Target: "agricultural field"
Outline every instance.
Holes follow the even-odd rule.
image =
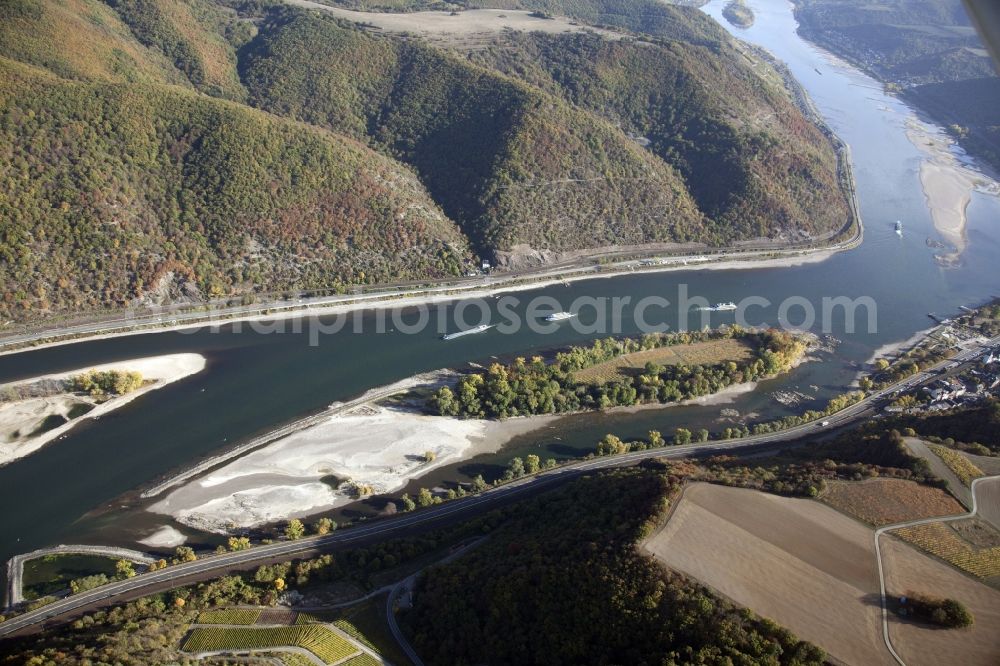
[[[781,497],[751,490],[698,483],[688,486],[665,527],[647,541],[644,548],[671,568],[686,573],[744,606],[787,627],[800,638],[818,645],[839,661],[857,664],[896,664],[881,641],[879,606],[868,601],[879,593],[871,530],[828,506],[811,500]]]
[[[879,478],[863,482],[837,481],[830,482],[820,499],[823,503],[873,526],[880,526],[922,518],[962,514],[966,510],[950,495],[944,490],[901,479]]]
[[[311,652],[328,665],[360,652],[355,646],[330,629],[321,625],[300,625],[284,627],[198,627],[192,630],[184,644],[183,649],[188,652],[197,652],[227,650],[239,651],[254,650],[265,650],[283,646],[301,647]]]
[[[648,362],[664,366],[673,365],[714,365],[727,361],[739,362],[750,357],[752,349],[742,341],[735,339],[718,339],[684,345],[673,345],[635,352],[617,357],[609,361],[595,365],[573,373],[574,380],[581,383],[601,384],[632,377],[642,372]]]
[[[961,538],[956,531],[944,523],[938,522],[912,527],[902,528],[892,533],[951,564],[978,577],[985,579],[1000,576],[1000,547],[984,548],[976,548]]]
[[[952,449],[940,445],[932,444],[928,444],[928,448],[944,462],[958,477],[964,485],[969,486],[973,479],[984,476],[984,472],[961,453]]]
[[[984,548],[1000,547],[1000,531],[979,516],[963,520],[950,522],[949,525],[966,541],[975,547]]]
[[[939,666],[945,664],[960,664],[964,666],[996,666],[1000,643],[1000,591],[983,584],[936,560],[931,559],[895,538],[883,538],[881,542],[888,594],[892,597],[915,593],[941,598],[954,598],[968,608],[974,617],[974,625],[966,629],[956,630],[942,630],[915,623],[898,620],[892,615],[889,628],[894,647],[908,666]]]
[[[198,616],[197,623],[202,624],[254,625],[261,616],[261,609],[236,608],[225,608],[202,611]]]
[[[978,503],[978,516],[1000,531],[1000,479],[992,479],[980,482],[977,487],[976,492]]]
[[[300,612],[296,621],[297,625],[306,625],[316,623],[330,623],[373,652],[399,666],[411,663],[396,643],[385,622],[385,596],[380,596],[353,606],[326,611]]]

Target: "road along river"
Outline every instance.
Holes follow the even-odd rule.
[[[932,223],[918,175],[925,156],[907,138],[907,121],[914,113],[903,103],[882,93],[881,85],[798,38],[789,4],[779,0],[755,0],[756,24],[738,35],[770,49],[805,86],[827,123],[851,148],[865,233],[863,245],[822,262],[789,267],[625,275],[518,292],[520,316],[531,297],[547,294],[567,308],[578,297],[630,297],[623,309],[621,334],[635,333],[634,307],[644,296],[662,296],[675,303],[681,286],[713,303],[758,295],[771,301],[747,315],[751,323],[777,323],[781,301],[796,296],[819,308],[823,297],[870,297],[877,305],[877,329],[869,333],[863,316],[855,332],[846,332],[842,314],[829,321],[831,334],[842,341],[835,354],[823,354],[783,378],[763,383],[755,392],[734,397],[731,404],[676,407],[610,415],[590,414],[568,417],[511,441],[502,451],[434,470],[409,488],[472,474],[532,450],[543,457],[564,457],[588,449],[606,432],[638,437],[653,427],[667,433],[677,426],[719,428],[722,407],[769,417],[806,409],[845,389],[877,348],[906,339],[931,325],[927,312],[946,316],[1000,293],[1000,204],[995,198],[973,193],[968,212],[967,245],[955,267],[940,266],[928,241],[942,240]],[[308,323],[295,333],[289,319],[269,335],[238,326],[140,335],[68,345],[0,357],[0,382],[117,360],[184,352],[200,353],[208,359],[204,372],[143,397],[100,420],[79,425],[65,439],[0,470],[0,558],[57,543],[90,543],[132,546],[166,521],[143,510],[132,491],[197,461],[295,419],[417,373],[549,349],[596,337],[566,324],[545,335],[524,328],[514,333],[490,332],[442,342],[435,326],[407,335],[391,325],[386,333],[372,333],[372,312],[355,315],[364,332],[354,333],[353,323],[311,345]],[[804,403],[786,408],[769,395],[779,389],[797,391],[806,396]],[[648,310],[646,321],[677,324],[676,310]],[[732,322],[734,313],[711,313],[712,325]],[[178,525],[198,544],[209,538]],[[345,513],[373,510],[370,504],[345,508]],[[902,237],[893,232],[897,218],[905,223]],[[716,14],[722,2],[712,2],[706,10]],[[437,304],[433,314],[455,308]]]

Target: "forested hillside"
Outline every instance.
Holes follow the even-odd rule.
[[[302,288],[344,289],[346,285],[461,274],[479,257],[531,261],[618,245],[690,241],[717,245],[762,238],[780,242],[830,237],[850,220],[845,198],[836,183],[836,160],[829,141],[794,108],[785,92],[755,73],[716,25],[696,11],[626,0],[545,7],[658,34],[657,39],[609,41],[596,36],[503,35],[484,52],[470,55],[396,34],[379,34],[274,0],[11,0],[0,5],[0,209],[7,223],[0,231],[1,321],[175,299],[238,298],[254,292]]]
[[[727,50],[725,59],[709,57],[704,47],[669,41],[607,40],[588,34],[556,36],[539,33],[513,33],[498,39],[488,48],[472,52],[472,58],[552,92],[621,126],[628,134],[649,141],[649,150],[678,170],[707,221],[705,239],[717,243],[783,234],[791,240],[840,229],[847,222],[843,193],[838,189],[835,171],[829,167],[837,161],[829,141],[793,106],[784,92],[769,86],[747,68],[734,66],[741,56]]]
[[[152,289],[175,288],[211,296],[250,291],[257,286],[292,284],[321,286],[409,276],[455,274],[466,250],[462,235],[429,198],[413,174],[356,142],[225,102],[162,86],[67,82],[24,65],[0,60],[0,275],[4,313],[18,317],[45,310],[79,310],[104,305],[122,305]]]
[[[1000,79],[994,65],[965,12],[961,0],[883,0],[871,3],[859,3],[852,0],[796,0],[796,13],[802,35],[867,70],[880,79],[902,89],[906,97],[951,131],[964,147],[1000,169]]]
[[[254,103],[260,107],[371,140],[394,157],[413,165],[447,214],[460,223],[481,253],[488,254],[520,244],[558,250],[659,241],[702,240],[702,217],[677,173],[606,123],[539,90],[468,63],[452,54],[418,44],[374,37],[321,16],[300,16],[269,29],[249,45],[244,77]]]
[[[631,664],[822,664],[823,651],[794,637],[787,630],[728,603],[686,577],[665,569],[637,550],[637,544],[657,526],[678,487],[662,472],[625,468],[587,477],[519,506],[517,514],[490,535],[485,543],[450,564],[429,569],[418,581],[413,608],[405,615],[404,623],[417,652],[429,664]]]

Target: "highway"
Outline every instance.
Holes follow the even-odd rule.
[[[814,434],[826,433],[873,414],[877,403],[900,389],[913,388],[936,377],[939,369],[955,361],[964,362],[982,354],[982,346],[976,345],[951,358],[879,391],[817,423],[815,421],[781,431],[736,439],[650,449],[574,462],[469,496],[403,515],[353,527],[326,535],[256,546],[248,550],[208,556],[197,561],[173,565],[161,570],[141,574],[129,579],[113,582],[90,591],[70,596],[38,609],[0,623],[0,638],[102,602],[112,603],[114,598],[141,596],[142,590],[155,591],[189,584],[194,578],[205,579],[277,559],[298,557],[333,547],[388,538],[407,532],[416,526],[470,516],[492,506],[515,501],[530,493],[550,488],[566,480],[597,470],[633,465],[647,459],[713,455],[738,449],[757,448]],[[1000,343],[998,336],[983,344],[992,345]]]
[[[487,290],[494,292],[524,284],[539,287],[550,281],[570,281],[613,273],[652,272],[690,268],[695,269],[708,262],[742,260],[751,268],[753,261],[778,256],[801,256],[822,252],[841,252],[856,247],[863,239],[863,227],[857,225],[852,238],[826,246],[800,246],[778,245],[739,250],[716,250],[707,248],[699,253],[678,255],[665,250],[658,252],[652,247],[596,254],[542,267],[486,276],[481,275],[449,279],[430,284],[426,281],[413,281],[367,288],[366,292],[277,300],[247,305],[215,307],[209,302],[179,306],[164,306],[163,310],[146,313],[126,312],[116,318],[105,317],[93,322],[57,327],[45,327],[32,331],[22,328],[22,332],[0,335],[0,353],[30,351],[35,344],[81,342],[98,336],[135,334],[181,328],[224,324],[242,319],[286,315],[310,316],[323,314],[324,309],[348,305],[362,308],[368,302],[374,306],[385,307],[403,299],[422,298],[429,299],[444,295],[462,298],[464,294]],[[644,254],[650,259],[632,258],[602,265],[593,264],[597,259]],[[181,307],[194,308],[194,311],[179,311]]]

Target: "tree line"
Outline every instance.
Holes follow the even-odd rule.
[[[586,346],[576,346],[557,354],[550,364],[538,355],[529,360],[519,357],[510,364],[493,363],[489,368],[463,376],[453,387],[442,387],[428,400],[427,407],[432,413],[467,418],[505,418],[514,416],[559,413],[652,403],[670,403],[711,394],[733,384],[753,381],[788,370],[805,352],[805,343],[797,336],[778,330],[752,331],[734,327],[691,332],[648,334],[641,338],[599,339]],[[740,339],[754,349],[749,359],[738,361],[726,361],[711,365],[660,365],[651,362],[633,376],[594,384],[577,380],[573,373],[637,351],[727,338]]]

